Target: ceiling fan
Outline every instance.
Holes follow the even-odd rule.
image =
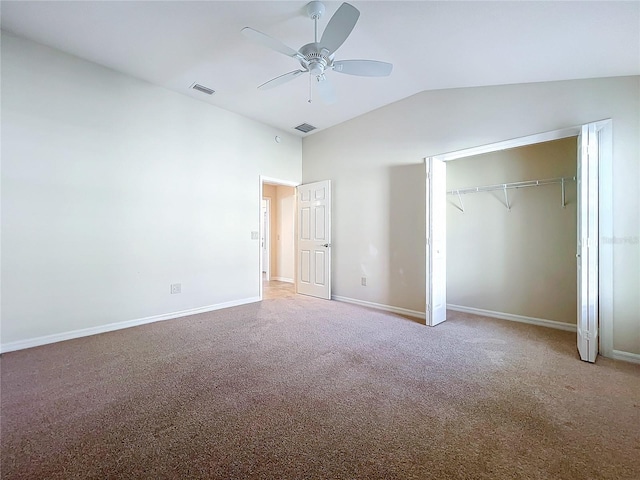
[[[371,60],[346,60],[338,61],[334,60],[335,52],[345,41],[352,31],[359,17],[360,13],[356,8],[346,2],[342,4],[328,22],[320,40],[318,40],[318,21],[325,11],[324,5],[319,1],[312,1],[307,6],[308,17],[313,20],[315,28],[314,42],[304,45],[298,50],[294,50],[273,37],[246,26],[240,31],[250,40],[283,54],[296,59],[300,64],[301,68],[284,74],[270,80],[257,87],[262,90],[273,88],[296,78],[304,73],[309,73],[310,83],[309,103],[311,103],[312,84],[316,83],[321,99],[328,104],[335,102],[335,92],[324,74],[329,70],[352,75],[372,77],[380,77],[390,75],[393,65],[389,63]]]

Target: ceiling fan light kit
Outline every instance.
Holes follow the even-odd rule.
[[[306,44],[295,50],[272,37],[249,27],[242,28],[242,33],[249,39],[268,48],[296,59],[299,63],[301,68],[276,77],[258,86],[260,90],[270,89],[292,80],[304,73],[310,73],[310,88],[309,103],[312,101],[311,93],[312,83],[316,85],[320,96],[325,103],[329,104],[335,102],[335,92],[324,74],[329,70],[351,75],[374,77],[390,76],[393,66],[389,63],[371,60],[354,60],[334,61],[335,51],[345,42],[355,26],[360,14],[356,8],[346,2],[342,4],[328,22],[320,40],[318,40],[318,21],[326,11],[323,2],[313,1],[307,5],[307,14],[314,22],[314,42]]]

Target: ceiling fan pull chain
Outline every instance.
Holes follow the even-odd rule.
[[[308,103],[311,104],[312,102],[312,90],[313,92],[312,86],[313,76],[311,75],[309,75],[309,98]]]

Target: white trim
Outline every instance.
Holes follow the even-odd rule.
[[[279,277],[273,276],[272,279],[277,281],[289,283],[294,283],[294,279],[285,277]]]
[[[598,295],[599,303],[599,353],[606,357],[612,357],[615,351],[613,347],[613,300],[614,296],[613,289],[613,245],[603,241],[604,238],[613,238],[613,124],[612,119],[596,122],[596,129],[598,133],[599,153],[599,190],[598,194],[599,200],[599,236],[598,249],[599,291]],[[602,188],[602,186],[609,186],[612,188]]]
[[[302,184],[300,182],[286,180],[283,180],[265,176],[260,175],[261,183],[273,184],[274,185],[279,186],[283,186],[296,187]]]
[[[175,312],[136,319],[65,332],[12,342],[0,345],[0,353],[5,353],[67,340],[109,332],[156,322],[174,319],[178,318],[222,309],[256,302],[260,301],[260,297],[252,297],[228,302]]]
[[[330,297],[334,300],[338,301],[357,305],[376,309],[409,316],[422,319],[425,319],[425,313],[417,311],[381,304],[346,297],[338,296],[334,296]]]
[[[633,363],[640,364],[640,354],[636,354],[624,351],[612,350],[612,354],[609,358]]]
[[[261,271],[267,281],[271,280],[271,258],[272,254],[271,249],[271,237],[272,233],[271,216],[271,202],[272,198],[268,196],[264,196],[264,191],[262,191],[261,204],[261,210],[263,201],[265,204],[266,222],[265,219],[265,215],[261,213],[261,222],[259,231],[260,241],[264,240],[264,244],[261,248]],[[265,263],[264,252],[266,249],[266,266]]]
[[[258,207],[259,214],[258,215],[258,240],[257,244],[258,250],[258,277],[259,291],[258,293],[259,301],[263,301],[263,256],[262,247],[260,243],[260,238],[262,237],[263,233],[262,210],[263,188],[264,185],[263,178],[260,174],[259,177],[259,186],[258,190],[259,194]]]
[[[498,151],[525,146],[533,144],[547,142],[580,135],[581,130],[581,126],[576,126],[563,129],[540,133],[508,140],[451,152],[435,155],[433,157],[439,160],[446,161]]]
[[[540,326],[566,331],[575,332],[577,331],[577,326],[573,324],[569,324],[561,322],[513,314],[492,311],[470,307],[461,306],[457,305],[447,304],[447,309],[449,310],[495,318]]]

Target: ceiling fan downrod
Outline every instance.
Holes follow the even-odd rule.
[[[311,1],[307,6],[307,13],[310,19],[314,20],[315,29],[314,42],[318,44],[318,20],[321,18],[325,11],[325,8],[323,3],[319,1]]]

